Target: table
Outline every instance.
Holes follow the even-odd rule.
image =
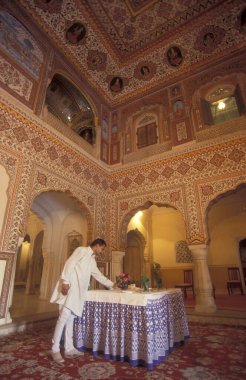
[[[148,369],[152,369],[162,361],[172,350],[175,346],[183,343],[189,336],[189,331],[181,289],[172,289],[158,292],[149,293],[125,292],[118,290],[106,291],[108,290],[98,290],[88,291],[83,313],[82,318],[75,318],[74,329],[75,347],[80,350],[90,350],[96,355],[103,353],[105,358],[110,359],[124,361],[129,361],[132,366],[145,365]]]

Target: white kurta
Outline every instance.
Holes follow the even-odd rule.
[[[99,270],[97,266],[94,253],[91,247],[78,247],[66,262],[62,273],[60,279],[57,283],[50,301],[52,303],[57,303],[66,307],[72,311],[76,315],[81,317],[82,315],[86,294],[87,293],[91,275],[103,285],[109,288],[113,287],[113,282],[106,278]],[[61,292],[61,286],[63,281],[69,283],[70,287],[67,295],[63,295]]]

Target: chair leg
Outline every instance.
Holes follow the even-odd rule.
[[[228,293],[230,296],[230,287],[228,283],[227,286]]]
[[[243,289],[241,284],[240,283],[241,295],[243,295]]]
[[[193,298],[195,298],[194,286],[192,286]]]
[[[184,290],[184,298],[187,299],[187,293],[186,288],[182,289]]]

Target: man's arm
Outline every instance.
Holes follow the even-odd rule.
[[[92,264],[91,275],[99,282],[103,285],[108,288],[112,288],[115,287],[115,284],[101,273],[97,266],[95,259],[93,257]]]

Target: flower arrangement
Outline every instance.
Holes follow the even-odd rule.
[[[120,275],[116,277],[116,282],[118,286],[118,287],[123,289],[127,288],[130,283],[131,285],[131,278],[128,274],[122,273]]]

